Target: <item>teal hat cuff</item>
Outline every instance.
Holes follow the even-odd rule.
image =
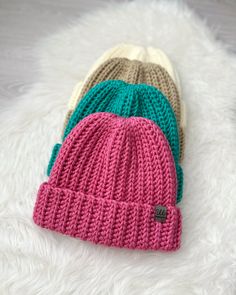
[[[51,155],[50,160],[48,164],[47,171],[47,176],[49,176],[53,166],[56,160],[58,154],[61,147],[61,144],[58,143],[54,145]]]
[[[177,202],[178,204],[181,200],[183,195],[183,171],[180,165],[177,164],[176,167],[176,171],[178,184],[177,193]]]

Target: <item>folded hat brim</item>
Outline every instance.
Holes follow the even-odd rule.
[[[116,201],[107,198],[97,197],[79,192],[75,192],[71,190],[54,187],[48,183],[43,183],[39,189],[33,215],[34,222],[41,227],[56,231],[63,234],[104,245],[125,248],[148,250],[162,250],[169,251],[178,249],[180,246],[181,224],[181,216],[179,208],[169,205],[166,206],[167,213],[165,222],[162,223],[155,220],[155,210],[154,206],[129,202]]]

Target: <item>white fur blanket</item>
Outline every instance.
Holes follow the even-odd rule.
[[[36,49],[42,76],[36,85],[25,95],[1,107],[0,119],[1,183],[0,224],[0,294],[34,295],[53,294],[83,294],[95,295],[99,294],[186,295],[233,295],[236,291],[236,97],[236,58],[228,53],[223,45],[216,41],[211,32],[195,15],[179,2],[164,1],[160,2],[146,0],[122,4],[110,4],[105,9],[86,15],[57,34],[45,40]],[[73,87],[77,81],[82,80],[93,63],[104,51],[120,42],[134,43],[139,45],[159,47],[169,55],[180,75],[182,86],[182,94],[187,106],[186,156],[183,166],[185,177],[184,197],[180,205],[183,217],[182,248],[174,253],[149,252],[114,249],[96,245],[39,228],[32,222],[32,213],[38,187],[41,182],[46,180],[45,171],[53,144],[59,140],[67,103]]]

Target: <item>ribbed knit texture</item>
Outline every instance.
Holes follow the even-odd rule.
[[[152,63],[157,64],[164,68],[168,73],[176,85],[178,90],[179,95],[181,96],[181,88],[179,76],[167,55],[163,51],[158,48],[148,47],[144,47],[131,44],[118,44],[118,45],[105,51],[103,55],[99,57],[89,70],[86,77],[85,77],[84,81],[79,81],[75,87],[72,95],[69,101],[68,105],[68,109],[73,111],[76,106],[77,99],[80,95],[81,89],[82,91],[82,86],[92,74],[101,64],[109,59],[114,58],[127,58],[131,60],[139,60],[137,61]]]
[[[130,60],[126,58],[113,58],[109,59],[100,65],[89,77],[86,81],[81,90],[77,98],[76,106],[83,96],[94,86],[99,83],[103,81],[110,80],[122,80],[129,83],[138,84],[144,83],[155,87],[159,89],[166,97],[169,101],[176,115],[177,121],[179,127],[180,149],[180,158],[182,159],[183,152],[184,148],[184,133],[183,126],[181,126],[181,122],[184,122],[181,119],[181,105],[179,96],[177,88],[174,82],[166,70],[161,66],[157,64],[138,61],[136,60]],[[69,110],[65,122],[64,127],[65,129],[73,110]]]
[[[177,185],[174,160],[167,140],[160,128],[153,121],[143,118],[132,117],[127,119],[108,113],[96,113],[87,117],[77,124],[67,137],[61,148],[48,182],[42,184],[39,190],[34,210],[33,218],[35,223],[42,227],[85,240],[109,246],[148,250],[176,250],[180,247],[181,224],[181,217],[180,210],[175,206]],[[164,206],[167,215],[161,223],[156,217],[155,212],[157,206]]]
[[[164,68],[165,68],[168,73],[171,77],[177,86],[179,92],[181,95],[181,88],[179,76],[166,53],[161,50],[162,49],[151,47],[152,46],[145,47],[132,44],[119,44],[104,52],[96,61],[90,69],[87,76],[85,80],[104,62],[108,60],[108,59],[120,57],[121,58],[127,58],[131,60],[137,60],[142,62],[146,62],[158,64]]]
[[[63,140],[65,139],[78,122],[90,114],[97,112],[110,112],[124,117],[139,116],[153,120],[162,130],[166,137],[169,143],[175,160],[178,179],[178,188],[177,201],[180,201],[182,197],[183,181],[182,169],[179,165],[180,154],[179,153],[179,142],[178,129],[175,115],[168,101],[162,93],[157,89],[155,87],[144,84],[138,84],[136,85],[117,80],[109,80],[98,84],[91,89],[89,91],[83,98],[73,113],[64,132]],[[53,165],[53,161],[50,160],[48,171],[49,175]],[[52,155],[51,159],[55,158],[55,155]]]

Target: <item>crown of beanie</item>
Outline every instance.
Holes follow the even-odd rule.
[[[127,44],[123,43],[115,46],[109,49],[101,56],[96,61],[90,69],[86,78],[92,74],[102,63],[109,59],[118,57],[123,58],[127,58],[131,60],[137,60],[142,62],[146,62],[158,64],[164,68],[165,68],[168,73],[176,84],[179,92],[181,92],[181,88],[180,81],[178,74],[172,64],[169,58],[161,49],[152,47],[151,46],[145,47],[132,44]]]
[[[175,160],[179,161],[179,143],[178,130],[176,118],[171,106],[167,99],[162,92],[154,87],[144,84],[132,84],[119,80],[109,80],[97,84],[86,93],[80,103],[72,114],[64,133],[63,141],[66,137],[79,121],[90,114],[97,112],[110,112],[124,117],[139,116],[153,120],[162,130],[167,138],[171,147]]]
[[[112,58],[107,60],[98,67],[87,79],[77,97],[77,104],[86,93],[94,86],[99,83],[103,81],[110,80],[122,80],[129,83],[138,84],[144,83],[155,87],[159,89],[166,97],[169,101],[174,111],[176,116],[179,129],[180,151],[180,157],[182,160],[182,156],[184,147],[184,131],[181,125],[182,120],[181,119],[181,115],[184,116],[184,114],[181,114],[181,102],[176,85],[168,73],[161,65],[147,62],[143,62],[136,60],[130,60],[126,58],[121,58]],[[68,114],[65,123],[65,128],[68,123],[70,117],[72,113],[72,109]]]
[[[138,117],[124,118],[108,113],[95,113],[85,118],[73,129],[64,142],[58,156],[48,181],[40,186],[34,210],[33,218],[35,223],[42,227],[85,240],[104,245],[136,249],[165,250],[174,250],[180,247],[181,223],[180,209],[175,206],[177,181],[174,160],[167,140],[160,128],[150,120]]]
[[[178,123],[180,123],[181,111],[180,100],[179,96],[178,91],[175,84],[172,79],[168,73],[163,67],[158,64],[136,61],[138,60],[130,60],[126,58],[113,58],[106,61],[95,70],[86,81],[83,87],[79,98],[83,97],[88,91],[90,89],[97,84],[103,81],[110,80],[122,80],[129,83],[136,84],[140,84],[144,83],[155,87],[159,89],[168,99],[175,113]]]
[[[179,139],[176,119],[173,111],[168,101],[162,93],[162,92],[155,88],[155,87],[144,84],[129,84],[123,81],[115,80],[109,80],[98,84],[89,90],[73,113],[65,129],[63,140],[65,139],[77,123],[90,114],[97,112],[107,112],[116,114],[125,117],[132,117],[130,116],[143,117],[152,120],[161,128],[169,143],[175,160],[178,179],[178,188],[177,201],[180,201],[182,197],[183,183],[183,175],[181,167],[179,165]],[[54,163],[56,156],[52,154],[48,167],[48,176]],[[59,151],[57,147],[55,151]]]
[[[158,48],[148,47],[144,47],[131,44],[118,44],[118,45],[106,51],[103,55],[99,57],[89,70],[87,75],[83,83],[83,81],[78,82],[74,89],[68,105],[69,109],[67,116],[65,125],[66,125],[69,117],[76,106],[82,89],[82,86],[92,74],[101,64],[109,59],[116,58],[127,58],[131,60],[137,60],[143,62],[147,62],[157,64],[164,68],[168,73],[171,77],[176,85],[179,93],[181,96],[181,88],[179,76],[168,57],[163,51]]]

